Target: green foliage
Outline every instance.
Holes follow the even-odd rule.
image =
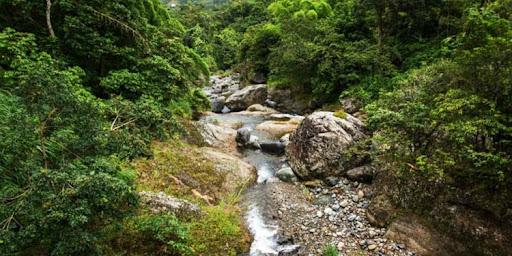
[[[192,250],[188,245],[190,239],[187,227],[178,220],[174,215],[168,214],[160,214],[158,215],[144,217],[136,222],[136,230],[146,239],[157,243],[161,246],[154,246],[158,249],[152,253],[160,255],[193,255]]]
[[[504,38],[511,38],[510,21],[501,18],[492,11],[470,9],[467,23],[472,28],[458,37],[461,46],[456,50],[456,61],[444,61],[413,71],[399,83],[397,90],[384,94],[381,99],[369,107],[371,125],[378,127],[380,131],[377,137],[385,147],[393,147],[384,155],[397,170],[411,171],[407,164],[412,164],[425,175],[433,179],[439,179],[451,182],[462,182],[477,179],[488,187],[505,186],[511,181],[510,170],[511,159],[508,151],[510,147],[509,139],[511,135],[510,108],[510,75],[512,43]]]
[[[5,255],[98,255],[110,250],[108,245],[103,244],[103,227],[115,225],[134,212],[138,204],[133,182],[134,174],[123,165],[123,160],[142,155],[149,155],[149,142],[156,138],[168,138],[180,129],[177,118],[188,117],[208,106],[206,98],[199,90],[209,74],[208,66],[197,53],[182,43],[183,27],[158,0],[144,1],[67,1],[53,1],[51,16],[56,38],[48,37],[45,20],[45,3],[29,1],[0,1],[0,27],[14,27],[0,32],[0,132],[2,151],[0,158],[0,199],[3,203],[0,209],[0,254]],[[156,240],[166,239],[165,244],[177,250],[182,243],[180,230],[156,230],[156,224],[165,222],[155,220],[144,226],[145,230],[153,232]],[[173,231],[178,232],[179,236],[171,237]]]
[[[269,63],[270,59],[271,49],[279,42],[281,33],[279,27],[272,24],[264,24],[253,27],[244,34],[244,38],[241,47],[241,60],[248,63],[251,66],[250,71],[267,75],[270,71]]]
[[[220,255],[237,255],[238,252],[247,250],[247,243],[249,239],[247,231],[242,229],[241,218],[239,214],[239,210],[232,205],[221,203],[220,205],[212,207],[205,207],[206,214],[198,221],[191,223],[190,233],[192,237],[192,243],[191,245],[197,254]]]

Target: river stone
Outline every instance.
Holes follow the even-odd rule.
[[[345,173],[351,166],[350,157],[343,155],[343,152],[350,147],[353,143],[366,137],[364,133],[364,126],[362,122],[356,118],[348,114],[343,119],[335,116],[333,112],[315,112],[304,119],[296,130],[290,135],[290,142],[286,149],[286,154],[290,165],[295,172],[301,179],[308,180],[316,178],[324,178],[330,176],[337,176]]]
[[[374,171],[373,167],[369,165],[364,165],[366,166],[362,166],[355,168],[351,169],[348,171],[346,173],[347,178],[353,181],[355,181],[369,183],[372,181],[374,175]]]
[[[293,171],[290,167],[280,168],[276,173],[276,175],[281,181],[288,182],[293,182],[297,181],[297,177],[295,175]]]
[[[262,84],[260,85],[254,85],[248,86],[234,93],[227,98],[225,105],[232,111],[241,111],[246,109],[250,106],[254,104],[263,104],[267,98],[267,89],[266,85]]]
[[[283,155],[285,152],[285,145],[282,143],[278,141],[276,142],[261,142],[260,145],[261,149],[263,152],[275,155]]]
[[[298,128],[300,122],[296,120],[280,121],[275,121],[269,120],[259,124],[256,126],[256,130],[262,131],[267,133],[269,134],[276,139],[281,137],[285,134],[290,133],[297,129],[297,126]]]
[[[224,115],[225,114],[231,112],[231,110],[226,106],[225,105],[221,111]]]
[[[221,152],[219,150],[212,148],[204,147],[200,149],[202,153],[208,161],[212,163],[216,172],[226,176],[222,184],[222,191],[228,194],[235,193],[239,189],[247,185],[256,180],[256,171],[255,167],[248,163],[235,156]]]
[[[283,145],[287,146],[289,144],[290,134],[291,133],[288,133],[284,135],[278,140],[282,143],[283,143]]]
[[[217,113],[222,113],[222,109],[224,108],[226,98],[224,96],[221,96],[214,98],[211,103],[211,111]]]
[[[256,112],[273,113],[277,113],[277,111],[271,108],[264,106],[260,104],[253,104],[247,108],[247,111],[252,112]]]
[[[331,176],[329,178],[328,176],[325,180],[325,183],[330,186],[334,186],[338,184],[339,178]]]
[[[236,141],[239,147],[244,147],[254,149],[259,149],[260,147],[257,136],[251,134],[252,130],[251,128],[247,127],[243,127],[239,129],[238,129],[236,133],[235,141]]]
[[[148,206],[150,210],[154,213],[171,213],[179,217],[191,217],[200,215],[201,210],[199,206],[191,203],[185,200],[180,199],[169,196],[162,192],[156,193],[143,191],[138,193],[142,203]]]
[[[351,114],[353,114],[357,112],[361,109],[362,105],[361,101],[357,100],[359,99],[351,98],[345,98],[341,100],[341,103],[345,112]]]
[[[206,145],[213,147],[218,148],[226,152],[232,152],[236,151],[236,145],[235,140],[237,133],[237,131],[231,128],[215,125],[210,123],[198,122],[196,125],[197,129]]]

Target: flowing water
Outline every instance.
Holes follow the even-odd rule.
[[[247,225],[253,237],[253,241],[250,250],[249,256],[266,256],[277,255],[281,252],[293,250],[296,245],[280,245],[278,241],[279,239],[279,227],[268,215],[268,207],[265,192],[265,186],[271,182],[278,182],[275,176],[276,172],[284,162],[283,158],[264,153],[259,150],[255,150],[245,149],[243,152],[244,160],[256,167],[257,171],[257,182],[247,190],[243,198],[243,205],[246,211],[245,217]],[[259,131],[254,128],[266,119],[262,116],[250,115],[246,115],[238,113],[228,113],[226,114],[218,114],[204,117],[204,121],[221,125],[229,126],[248,127],[253,130],[252,134],[257,136],[260,142],[269,141],[273,140],[269,134]]]

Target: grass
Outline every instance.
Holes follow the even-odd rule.
[[[340,255],[337,249],[334,245],[330,244],[328,245],[326,245],[322,250],[322,256],[338,256]]]
[[[215,166],[204,156],[198,147],[178,140],[166,142],[154,142],[152,146],[153,157],[136,159],[130,164],[137,172],[137,191],[163,191],[167,194],[194,202],[200,205],[203,213],[199,217],[174,220],[169,217],[162,217],[158,214],[154,214],[145,209],[141,209],[135,216],[126,220],[114,234],[111,240],[121,252],[116,255],[146,255],[154,253],[161,255],[189,255],[182,253],[174,254],[178,249],[184,251],[189,249],[193,252],[190,255],[236,255],[249,250],[251,238],[244,224],[241,211],[238,204],[242,189],[231,193],[222,190],[225,176],[215,170]],[[166,229],[157,225],[166,222],[173,224],[174,229]],[[197,195],[194,191],[213,199],[208,203]],[[179,239],[172,231],[182,235],[185,239]]]
[[[347,113],[346,112],[342,110],[337,110],[339,111],[334,112],[333,116],[334,114],[334,116],[339,118],[344,119],[347,117]]]

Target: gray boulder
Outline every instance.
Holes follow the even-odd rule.
[[[289,167],[285,167],[283,168],[282,168],[276,172],[276,177],[278,177],[281,181],[288,182],[293,182],[297,181],[297,178],[295,174],[291,168]]]
[[[353,114],[357,112],[361,109],[362,105],[361,101],[358,100],[354,98],[345,98],[341,100],[341,103],[345,112],[351,114]]]
[[[245,147],[255,149],[259,149],[260,147],[257,136],[251,135],[252,129],[248,127],[243,127],[239,129],[238,128],[237,133],[235,139],[239,147]]]
[[[220,96],[215,98],[214,98],[211,103],[211,111],[217,113],[221,113],[224,107],[226,98],[224,96]]]
[[[364,133],[364,126],[362,122],[349,114],[343,119],[337,117],[331,112],[315,112],[304,119],[299,126],[290,136],[290,142],[286,148],[286,152],[290,165],[295,172],[301,179],[310,180],[316,178],[322,178],[344,174],[349,168],[353,167],[349,157],[343,154],[353,143],[366,137]]]
[[[254,85],[248,86],[236,92],[227,98],[225,105],[232,111],[241,111],[246,109],[250,106],[254,104],[264,104],[267,97],[267,86],[263,84],[258,85]]]
[[[353,181],[368,183],[372,181],[374,175],[374,171],[373,167],[369,165],[364,165],[366,166],[362,166],[348,170],[346,173],[347,178]]]

